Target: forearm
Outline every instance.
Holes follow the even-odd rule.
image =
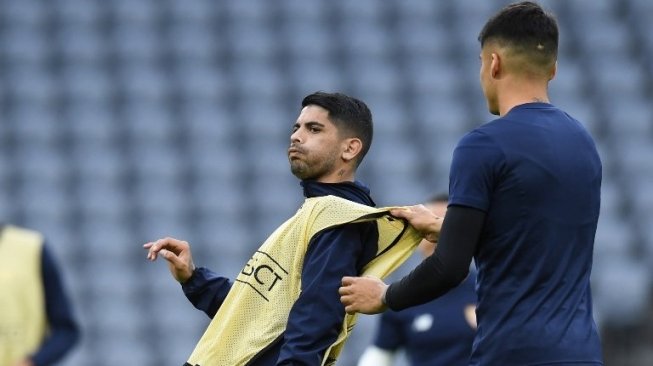
[[[458,206],[451,206],[448,211],[443,224],[437,249],[433,255],[427,258],[409,274],[399,281],[392,284],[387,290],[385,298],[386,304],[391,310],[400,310],[430,301],[442,295],[462,282],[468,273],[470,263],[481,235],[485,219],[485,213],[479,210]]]
[[[182,284],[182,289],[185,295],[195,308],[204,312],[211,318],[213,318],[226,297],[232,285],[228,278],[219,276],[207,268],[201,267],[196,268],[191,277],[186,282]]]

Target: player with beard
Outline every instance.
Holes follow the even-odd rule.
[[[317,92],[304,98],[300,115],[293,126],[288,153],[291,171],[301,182],[306,199],[295,215],[275,230],[254,254],[234,281],[216,274],[208,269],[194,266],[189,243],[172,238],[166,238],[145,244],[150,261],[160,255],[167,261],[173,277],[182,284],[183,291],[192,304],[213,319],[185,365],[195,366],[242,365],[333,365],[353,324],[354,318],[346,315],[338,294],[341,278],[348,275],[387,275],[407,258],[420,240],[419,234],[404,222],[390,217],[387,209],[376,209],[368,188],[355,179],[356,170],[370,147],[373,132],[372,117],[368,107],[361,101],[343,94]]]

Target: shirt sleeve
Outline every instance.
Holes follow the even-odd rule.
[[[358,273],[361,258],[364,254],[365,229],[373,228],[376,234],[375,224],[363,223],[361,224],[350,224],[327,230],[315,236],[311,241],[304,260],[301,294],[291,309],[277,365],[307,366],[321,364],[326,349],[335,342],[342,326],[345,314],[344,307],[340,301],[338,290],[343,276],[352,276]]]
[[[35,366],[50,365],[63,358],[74,346],[78,341],[80,334],[79,328],[76,320],[57,264],[47,245],[44,243],[41,257],[42,275],[42,279],[44,288],[46,312],[47,320],[49,328],[49,332],[40,347],[31,357]]]
[[[227,278],[219,276],[215,273],[208,269],[203,267],[197,267],[189,280],[182,284],[182,289],[186,297],[197,309],[202,311],[211,318],[213,318],[224,301],[232,285],[231,281]]]
[[[484,133],[475,130],[463,137],[454,151],[450,170],[449,191],[449,204],[471,207],[487,212],[490,206],[490,201],[495,184],[505,164],[504,154],[494,141]]]

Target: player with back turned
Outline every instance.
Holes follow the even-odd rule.
[[[593,140],[578,121],[549,102],[547,85],[556,73],[558,30],[555,18],[534,2],[522,2],[506,6],[487,22],[480,33],[481,53],[480,81],[490,112],[500,117],[464,135],[454,152],[450,174],[450,203],[441,229],[434,216],[421,207],[392,213],[408,220],[430,239],[440,234],[437,251],[401,280],[389,286],[377,279],[345,277],[339,293],[348,312],[374,313],[386,309],[399,310],[425,302],[442,295],[463,281],[473,256],[477,269],[477,314],[478,328],[470,360],[470,365],[575,365],[603,365],[601,344],[593,317],[590,279],[594,241],[600,207],[601,163]]]

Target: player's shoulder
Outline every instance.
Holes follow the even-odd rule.
[[[42,248],[45,240],[43,236],[40,232],[19,226],[11,225],[3,225],[0,234],[0,242],[6,242],[13,243],[13,245],[18,245],[25,248]]]
[[[6,225],[2,225],[1,232],[2,236],[10,236],[13,238],[20,238],[24,240],[31,241],[43,241],[43,235],[39,232],[35,230],[19,226],[8,224],[4,224]]]
[[[506,122],[510,119],[506,116],[501,116],[503,117],[496,118],[485,123],[477,127],[474,130],[470,131],[480,135],[492,136],[496,134],[501,133],[508,128],[508,124]]]
[[[498,145],[498,136],[500,136],[500,125],[493,121],[482,125],[466,133],[459,141],[456,147],[458,149],[462,148],[469,149],[485,148]]]

